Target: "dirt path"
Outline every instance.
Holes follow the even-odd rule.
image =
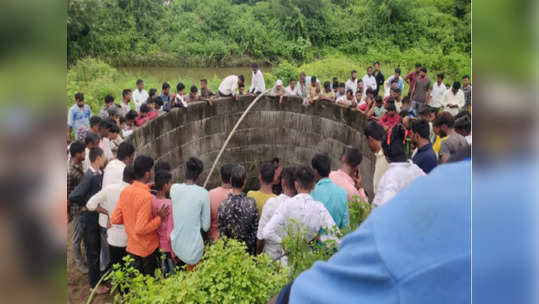
[[[71,243],[72,224],[68,224],[67,239],[67,288],[67,303],[74,304],[86,303],[90,293],[89,290],[88,275],[81,272],[75,267],[74,261],[72,258],[72,253],[70,249]],[[99,295],[94,296],[92,303],[96,304],[113,303],[113,296],[109,294]]]

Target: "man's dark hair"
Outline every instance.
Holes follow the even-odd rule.
[[[146,104],[155,104],[155,100],[151,97],[148,97],[146,101]]]
[[[154,169],[156,172],[159,171],[171,171],[171,166],[169,162],[160,160],[161,161],[157,161],[154,167]]]
[[[245,81],[245,80],[244,76],[240,74],[241,75],[238,75],[239,80],[243,81],[241,82],[244,83]]]
[[[461,86],[461,85],[459,81],[455,81],[453,84],[452,88],[453,88],[457,90],[459,90]]]
[[[89,158],[90,162],[93,163],[95,162],[98,157],[103,155],[103,150],[101,148],[97,147],[90,149]]]
[[[427,68],[423,66],[424,67],[421,67],[420,71],[426,73],[427,73]]]
[[[376,103],[382,103],[383,101],[382,97],[378,95],[374,97],[375,104]]]
[[[296,167],[291,166],[293,167],[287,167],[283,169],[282,176],[282,180],[287,186],[289,188],[294,191],[294,194],[297,194],[297,190],[294,183],[296,179]]]
[[[374,65],[378,64],[379,65],[380,64],[379,61],[376,61],[374,64]]]
[[[202,161],[196,157],[190,157],[188,161],[186,163],[186,167],[185,172],[186,180],[194,180],[198,178],[202,172],[204,167]]]
[[[115,124],[111,124],[111,127],[109,132],[114,133],[120,133],[120,130],[118,126],[116,125],[118,124],[113,123]]]
[[[471,116],[469,112],[467,111],[462,111],[460,112],[456,115],[454,117],[455,121],[463,117],[466,117],[470,119],[471,122]]]
[[[376,121],[370,121],[365,129],[365,136],[370,137],[371,137],[376,140],[381,141],[382,141],[385,132],[382,126]]]
[[[156,190],[161,191],[163,188],[163,186],[171,181],[172,177],[171,173],[167,171],[156,171],[154,180],[155,188]]]
[[[397,68],[395,68],[394,72],[399,74],[400,76],[401,72],[401,70],[398,66]]]
[[[179,82],[176,87],[177,92],[181,91],[181,90],[185,89],[185,85],[181,82]]]
[[[354,95],[353,94],[353,90],[352,89],[348,89],[347,91],[346,89],[346,94]]]
[[[444,125],[450,129],[454,127],[455,121],[450,112],[445,111],[440,113],[439,113],[433,122],[433,126],[440,127],[443,125]]]
[[[79,92],[77,92],[74,96],[76,101],[80,100],[84,100],[84,96],[83,93]]]
[[[245,86],[244,82],[243,84],[242,82],[240,85],[239,83],[239,88],[244,88]]]
[[[399,94],[401,93],[401,89],[398,87],[394,87],[396,88],[392,88],[391,90],[396,93]]]
[[[406,117],[410,115],[411,114],[407,111],[409,110],[401,110],[399,113],[399,115],[401,119]]]
[[[142,104],[140,107],[140,112],[143,113],[148,113],[150,110],[147,104]]]
[[[277,157],[275,157],[272,159],[272,163],[276,162],[279,163],[280,161],[281,160]]]
[[[221,177],[222,182],[226,183],[230,183],[232,172],[233,167],[234,169],[234,165],[230,163],[227,163],[223,164],[220,171]]]
[[[113,117],[117,115],[119,115],[119,111],[117,107],[114,105],[110,107],[107,111],[107,112],[109,116],[109,117]]]
[[[135,179],[135,174],[134,167],[131,165],[129,165],[125,167],[123,173],[123,181],[127,183],[132,183]]]
[[[368,66],[367,68],[367,72],[369,69],[372,69],[372,66]]]
[[[271,184],[273,182],[275,170],[272,164],[268,163],[263,163],[260,167],[259,173],[260,173],[262,181],[263,182],[267,184]]]
[[[356,70],[352,70],[351,73],[352,74],[357,73],[357,71]]]
[[[425,139],[429,139],[430,135],[430,129],[428,121],[424,119],[417,119],[411,122],[411,130],[415,133],[417,133],[420,137]]]
[[[326,88],[330,88],[331,86],[331,85],[329,81],[325,81],[323,85],[325,89]]]
[[[293,77],[291,77],[289,81],[290,82],[295,81],[297,80]]]
[[[129,143],[124,141],[119,146],[117,152],[117,158],[122,161],[126,158],[130,157],[135,151],[135,149],[132,144]]]
[[[469,79],[469,74],[468,76],[467,74],[463,76],[462,79]]]
[[[135,120],[138,115],[136,111],[134,110],[130,110],[125,116],[126,120]]]
[[[138,79],[136,82],[137,85],[144,82],[143,81],[142,79]]]
[[[386,104],[391,104],[395,105],[395,99],[392,97],[388,97],[386,101]]]
[[[100,139],[99,135],[96,133],[92,131],[89,131],[86,136],[85,139],[85,145],[87,146],[91,143],[98,143]]]
[[[311,79],[311,83],[315,83],[317,79],[316,76],[312,76]]]
[[[112,95],[108,94],[104,97],[104,100],[106,104],[113,102],[114,102],[114,97]]]
[[[444,74],[443,73],[439,73],[438,75],[437,73],[437,78],[439,78],[443,80],[444,78]]]
[[[155,103],[160,106],[163,106],[164,103],[161,97],[159,96],[155,99]]]
[[[253,63],[252,66],[252,68],[257,68],[258,70],[258,66],[259,67],[257,63]]]
[[[120,116],[119,121],[120,125],[126,122],[126,118],[122,116]]]
[[[461,130],[468,134],[471,132],[471,121],[469,117],[467,116],[463,116],[455,120],[454,126],[455,130]]]
[[[346,164],[347,164],[353,168],[360,164],[363,158],[361,153],[359,149],[355,148],[347,148],[344,153],[345,159]]]
[[[303,189],[311,189],[314,185],[314,173],[312,169],[308,167],[304,166],[300,166],[296,171],[295,178],[296,176],[296,181],[298,182],[300,187]]]
[[[69,149],[71,157],[74,157],[76,154],[81,153],[85,150],[86,146],[86,145],[79,141],[75,141],[70,145]]]
[[[131,94],[131,90],[129,89],[124,89],[122,92],[122,96],[125,98],[130,92]]]
[[[207,84],[207,79],[203,78],[199,81],[202,82],[203,82]]]
[[[243,187],[245,182],[246,176],[246,171],[244,167],[240,165],[235,165],[231,172],[231,176],[230,180],[232,187],[237,189]]]
[[[170,84],[168,82],[164,82],[162,85],[162,90],[165,90],[170,88]]]
[[[135,173],[135,178],[139,179],[144,177],[144,175],[148,172],[150,172],[153,166],[154,162],[152,158],[148,156],[143,155],[137,156],[134,161],[134,165],[133,165]]]
[[[382,141],[382,145],[383,151],[385,156],[389,158],[391,162],[405,162],[407,158],[406,156],[404,139],[406,135],[405,130],[401,123],[392,128],[391,132],[387,134],[385,139]],[[387,140],[387,136],[390,136],[389,140]]]
[[[425,117],[429,115],[430,115],[430,114],[433,110],[434,109],[428,106],[424,106],[422,110],[418,113],[420,115],[418,116],[423,116]]]
[[[366,95],[370,94],[374,94],[374,90],[370,87],[366,89]]]
[[[411,101],[409,96],[405,96],[404,98],[403,96],[402,103],[410,103]]]
[[[190,89],[190,92],[194,93],[198,92],[198,88],[194,85],[192,85]]]
[[[93,127],[100,124],[102,120],[99,116],[91,116],[89,122],[90,124],[90,128],[94,128]]]
[[[345,87],[345,83],[344,82],[340,82],[342,83],[339,83],[339,87],[345,88],[343,87]]]
[[[421,63],[416,63],[415,65],[416,69],[417,67],[421,67],[422,66]]]
[[[148,94],[150,98],[155,95],[157,94],[157,89],[153,88],[150,88],[149,92],[148,90]]]
[[[328,177],[331,169],[331,161],[328,155],[326,154],[316,154],[313,158],[311,162],[312,166],[312,168],[318,172],[321,177]]]
[[[106,120],[101,120],[99,124],[98,130],[101,131],[108,129],[110,131],[112,129],[112,125],[113,125],[110,121]]]
[[[394,111],[396,112],[396,107],[394,103],[394,101],[393,99],[393,103],[389,103],[389,99],[388,101],[387,108],[386,107],[387,112]]]

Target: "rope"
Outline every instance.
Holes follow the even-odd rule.
[[[206,187],[213,172],[216,166],[219,161],[221,156],[225,149],[228,144],[229,140],[231,139],[235,132],[237,128],[243,120],[245,116],[249,113],[250,109],[255,105],[260,98],[270,91],[269,88],[268,90],[262,93],[256,97],[246,109],[238,120],[233,128],[229,134],[218,154],[208,174],[204,183],[203,187]]]

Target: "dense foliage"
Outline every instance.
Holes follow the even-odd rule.
[[[359,61],[404,62],[411,64],[416,61],[437,63],[440,68],[464,65],[464,70],[469,70],[471,46],[470,15],[470,1],[462,0],[270,0],[263,1],[249,0],[171,0],[169,5],[159,0],[68,0],[68,24],[67,29],[68,63],[73,64],[82,57],[98,57],[114,65],[171,65],[178,66],[235,65],[253,60],[275,64],[285,59],[296,62],[306,62],[340,53]]]
[[[254,257],[248,254],[244,244],[233,240],[219,240],[215,244],[207,246],[203,257],[201,261],[192,272],[178,271],[175,275],[164,277],[160,270],[156,270],[156,277],[143,276],[129,264],[133,261],[130,257],[125,257],[126,266],[115,265],[114,270],[109,276],[113,283],[113,291],[122,291],[123,296],[117,294],[114,302],[129,303],[265,303],[302,272],[308,269],[317,261],[327,261],[338,249],[336,242],[331,240],[323,241],[304,240],[304,228],[296,222],[292,221],[288,224],[287,235],[283,240],[282,245],[286,256],[287,266],[273,260],[265,253]],[[346,230],[338,231],[334,226],[331,231],[341,238],[346,234],[355,230],[368,215],[371,209],[368,203],[356,200],[349,203],[352,231]]]

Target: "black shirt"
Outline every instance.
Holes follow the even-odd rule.
[[[375,70],[374,74],[375,80],[376,78],[377,87],[374,93],[375,96],[378,95],[379,89],[384,85],[385,79],[385,78],[381,71],[378,71],[378,74]]]

